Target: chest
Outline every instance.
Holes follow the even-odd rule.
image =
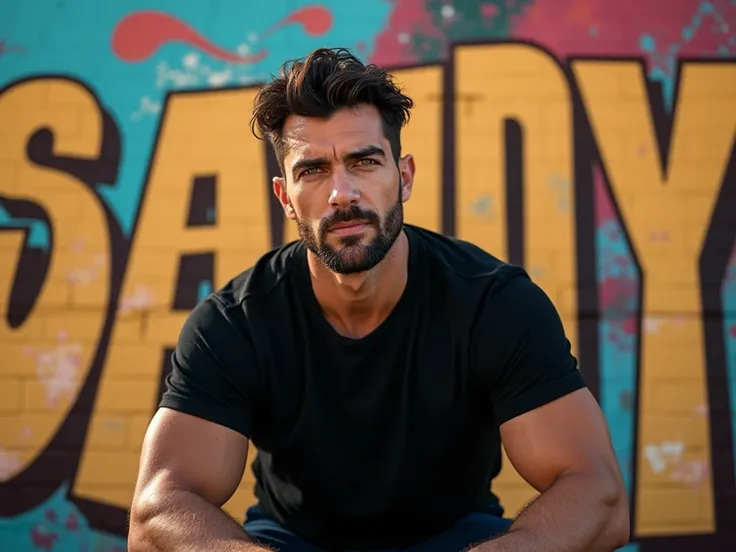
[[[261,435],[276,447],[313,446],[316,440],[345,441],[355,444],[357,435],[366,448],[377,447],[388,441],[407,439],[417,432],[429,435],[423,428],[431,428],[431,440],[448,443],[476,420],[471,358],[468,335],[459,325],[453,327],[443,317],[426,311],[393,322],[391,326],[379,327],[375,333],[358,341],[337,339],[323,328],[292,315],[288,320],[292,327],[286,328],[282,320],[280,338],[261,341],[259,357],[264,399],[255,422]]]

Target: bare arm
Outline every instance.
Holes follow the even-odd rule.
[[[249,445],[246,437],[228,428],[173,410],[162,408],[155,415],[149,427],[144,441],[139,474],[132,506],[128,542],[128,552],[192,552],[216,550],[220,552],[255,552],[272,550],[253,543],[239,524],[219,508],[234,494],[243,474]]]
[[[629,541],[629,513],[626,494],[616,460],[611,447],[607,424],[599,407],[587,389],[581,389],[513,419],[501,425],[501,435],[510,461],[524,479],[540,492],[540,496],[519,515],[506,535],[476,546],[470,552],[509,552],[533,550],[537,552],[609,552],[624,546]]]

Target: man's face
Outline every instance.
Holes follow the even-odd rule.
[[[372,105],[351,109],[342,109],[326,120],[292,116],[288,118],[283,130],[283,137],[286,147],[284,162],[285,179],[274,178],[274,191],[284,207],[287,216],[296,222],[299,234],[307,247],[331,271],[341,274],[353,274],[370,270],[384,258],[399,235],[403,224],[403,204],[410,196],[414,170],[413,160],[409,155],[395,164],[389,141],[384,137],[380,113]]]

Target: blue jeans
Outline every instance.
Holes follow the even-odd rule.
[[[478,512],[465,516],[449,529],[425,541],[401,550],[404,552],[461,552],[473,545],[504,533],[508,530],[512,523],[511,519],[501,518],[490,513]],[[325,552],[281,526],[277,521],[265,515],[258,507],[254,506],[248,510],[244,527],[247,534],[261,544],[270,546],[281,552]],[[398,548],[374,552],[398,552]]]

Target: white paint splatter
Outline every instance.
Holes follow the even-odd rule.
[[[146,310],[152,306],[154,301],[154,294],[145,287],[139,285],[134,288],[133,294],[125,297],[121,300],[118,311],[120,314],[124,314],[136,311],[142,311]]]
[[[453,17],[455,14],[455,10],[453,6],[451,5],[444,5],[441,9],[441,14],[444,18],[448,19]]]
[[[78,267],[70,271],[67,275],[67,280],[70,284],[81,285],[89,284],[96,280],[105,264],[106,260],[106,256],[102,254],[95,257],[95,258],[91,264],[87,266]]]
[[[494,198],[489,194],[483,194],[474,200],[470,205],[470,209],[473,215],[490,219],[491,220],[495,220],[496,216],[494,202]]]
[[[180,69],[172,69],[166,61],[162,61],[156,67],[156,84],[157,88],[162,89],[172,86],[178,88],[182,88],[200,84],[198,72],[204,67],[198,64],[193,68],[184,67]]]
[[[133,120],[137,120],[147,115],[154,115],[158,114],[161,110],[161,103],[153,100],[153,99],[146,95],[141,98],[139,102],[139,106],[137,111],[132,114],[131,117]]]
[[[700,486],[707,478],[709,474],[709,469],[705,461],[701,460],[691,460],[693,461],[680,462],[676,465],[670,475],[671,480],[685,483],[696,488]]]
[[[694,413],[699,416],[707,416],[709,412],[709,408],[707,404],[703,403],[698,405],[694,408]]]
[[[0,448],[0,482],[4,482],[7,481],[16,475],[22,467],[21,457],[17,452],[13,452]]]
[[[700,486],[708,476],[710,470],[706,462],[702,460],[682,460],[685,449],[684,443],[680,441],[666,441],[659,444],[650,444],[645,447],[644,453],[654,474],[665,474],[671,481],[680,482],[695,487]]]
[[[251,84],[259,82],[263,82],[267,77],[260,75],[249,76],[251,75],[246,75],[238,77],[237,82],[241,84]]]
[[[36,365],[36,373],[38,380],[45,389],[47,406],[52,407],[57,405],[62,397],[72,398],[75,391],[82,358],[82,347],[79,343],[68,342],[65,334],[61,331],[57,337],[58,343],[52,348],[35,348],[34,353]]]
[[[650,334],[654,334],[658,333],[660,329],[660,325],[661,321],[655,317],[645,317],[643,321],[643,328],[645,332]]]
[[[557,199],[556,208],[561,212],[570,212],[572,192],[571,178],[555,173],[548,174],[548,185],[554,190],[557,195]]]
[[[207,78],[207,83],[212,87],[220,87],[225,85],[232,80],[233,76],[233,72],[230,68],[222,71],[216,72],[211,72]]]
[[[125,428],[125,423],[123,420],[115,418],[116,419],[108,419],[104,420],[104,426],[107,430],[114,431],[123,431]]]
[[[183,66],[190,69],[196,68],[199,62],[199,55],[194,52],[190,52],[183,57],[182,62]]]
[[[659,474],[663,472],[671,465],[680,461],[685,448],[683,442],[679,441],[667,441],[660,444],[649,444],[645,446],[644,453],[645,457],[648,461],[651,468],[654,473]]]
[[[529,274],[532,278],[533,279],[540,279],[544,277],[547,271],[546,271],[545,267],[541,266],[532,266],[529,270]]]
[[[399,43],[404,44],[405,44],[409,43],[410,39],[410,38],[409,34],[405,33],[399,33],[397,37]]]
[[[183,56],[179,67],[172,66],[166,60],[156,64],[155,83],[158,90],[183,89],[198,87],[207,87],[218,88],[229,84],[251,82],[258,80],[253,74],[253,66],[249,64],[234,64],[216,62],[211,65],[206,63],[206,59],[195,52],[189,52]],[[144,96],[137,111],[131,115],[132,119],[137,120],[148,114],[156,115],[160,110],[160,103],[152,100],[148,96]],[[240,56],[247,56],[257,49],[258,36],[252,33],[235,48]]]

